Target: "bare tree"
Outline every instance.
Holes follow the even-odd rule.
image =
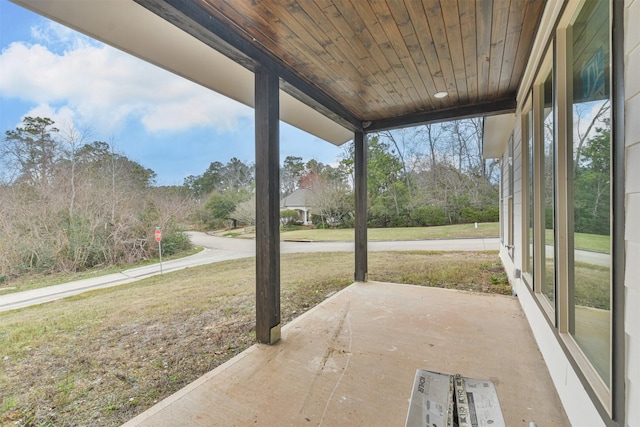
[[[411,179],[415,164],[416,146],[417,146],[418,134],[415,129],[410,130],[406,129],[401,129],[395,132],[387,131],[381,133],[380,135],[391,142],[402,165],[403,172],[402,177],[408,193],[408,202],[409,206],[413,206],[412,193],[412,184]],[[395,210],[399,211],[397,205]]]
[[[332,181],[322,178],[317,178],[310,190],[310,194],[307,203],[311,208],[312,212],[320,216],[323,224],[327,224],[334,227],[347,217],[353,214],[353,210],[352,203],[349,196],[349,189],[343,182],[337,181]]]
[[[231,215],[232,218],[244,224],[255,225],[255,217],[256,211],[255,198],[254,194],[249,200],[239,203],[234,210]]]
[[[69,164],[69,183],[70,187],[69,204],[69,218],[73,217],[77,194],[78,166],[78,150],[87,143],[91,133],[90,129],[85,126],[78,129],[71,122],[66,122],[61,125],[60,138],[63,146],[62,150],[67,163]]]

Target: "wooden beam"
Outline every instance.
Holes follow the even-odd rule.
[[[256,338],[260,343],[272,344],[280,340],[280,250],[279,227],[279,201],[280,196],[279,185],[279,77],[273,71],[258,67],[255,73],[255,119],[256,195]]]
[[[365,129],[366,132],[375,132],[419,125],[421,124],[441,122],[460,119],[483,116],[487,116],[515,112],[516,106],[516,102],[514,98],[509,98],[493,102],[477,104],[459,107],[419,113],[393,118],[377,120],[370,123]]]
[[[364,132],[356,132],[354,136],[355,164],[355,281],[360,282],[367,282],[368,264],[367,233],[367,144]]]

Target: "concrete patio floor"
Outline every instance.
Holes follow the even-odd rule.
[[[480,294],[415,286],[369,282],[355,284],[338,293],[285,326],[282,331],[282,340],[274,346],[255,345],[130,421],[125,426],[248,426],[402,426],[405,422],[411,389],[416,369],[423,369],[494,381],[507,426],[528,426],[534,420],[539,427],[570,426],[517,298],[505,296]]]

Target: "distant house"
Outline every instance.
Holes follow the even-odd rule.
[[[305,225],[308,225],[312,223],[311,218],[311,191],[307,188],[301,188],[296,190],[287,196],[281,199],[280,207],[280,211],[287,210],[294,210],[298,212],[300,221]]]

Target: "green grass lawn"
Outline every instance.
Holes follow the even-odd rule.
[[[588,307],[606,310],[610,310],[610,267],[601,266],[578,262],[575,262],[574,277],[574,299],[573,303],[577,306]],[[549,300],[553,304],[555,298],[554,269],[554,263],[552,259],[547,259],[545,273],[548,281],[543,285],[542,292]]]
[[[600,235],[580,233],[575,233],[574,244],[576,249],[588,250],[605,253],[610,253],[610,236],[606,235]]]
[[[474,238],[499,237],[499,223],[479,223],[477,228],[472,224],[464,224],[445,226],[421,227],[379,228],[368,228],[368,240],[375,241],[442,239],[465,238]],[[281,239],[286,240],[336,241],[354,241],[354,229],[301,229],[303,230],[287,231],[281,233]]]

